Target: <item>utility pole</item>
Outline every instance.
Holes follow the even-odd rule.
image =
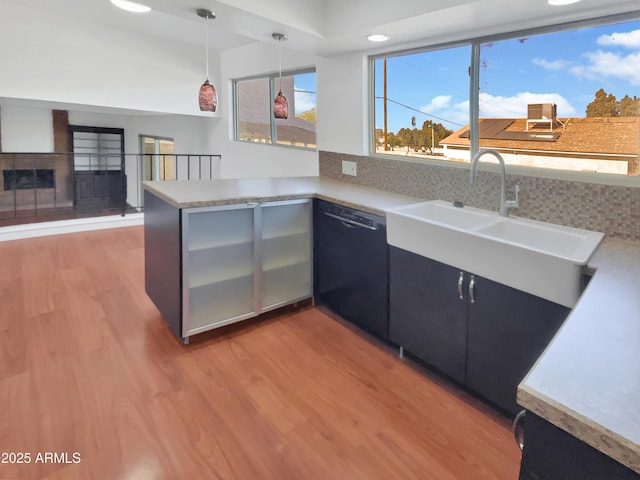
[[[383,62],[384,66],[383,71],[383,97],[384,119],[384,151],[389,151],[388,142],[387,117],[387,58],[385,57]]]
[[[434,124],[432,119],[431,122],[431,129],[432,133],[431,137],[431,145],[432,155],[435,155],[435,151],[434,136]]]

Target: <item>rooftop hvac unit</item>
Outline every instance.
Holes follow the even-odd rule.
[[[548,103],[543,104],[528,104],[528,112],[526,124],[526,130],[529,131],[530,124],[536,124],[541,123],[549,125],[549,130],[552,131],[557,117],[557,108],[556,104]]]

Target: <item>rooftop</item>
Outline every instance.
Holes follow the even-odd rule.
[[[526,129],[526,118],[504,119],[479,119],[479,144],[482,149],[491,147],[501,149],[546,151],[548,152],[583,153],[623,155],[638,155],[640,140],[640,117],[590,117],[586,118],[560,118],[561,124],[557,120],[551,132],[548,125],[540,124]],[[442,140],[439,144],[449,146],[469,147],[469,126],[467,125]]]

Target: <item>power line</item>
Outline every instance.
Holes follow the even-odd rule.
[[[451,121],[441,117],[428,113],[410,106],[404,104],[400,102],[387,98],[387,101],[398,105],[413,111],[420,113],[429,117],[437,119],[442,121],[448,123],[460,126],[461,127],[466,126],[457,122]],[[375,99],[384,99],[384,97],[380,96],[376,96]]]

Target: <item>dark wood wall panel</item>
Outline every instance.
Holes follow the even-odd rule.
[[[54,153],[67,153],[70,151],[69,138],[69,126],[68,111],[64,110],[52,110],[54,146]]]

